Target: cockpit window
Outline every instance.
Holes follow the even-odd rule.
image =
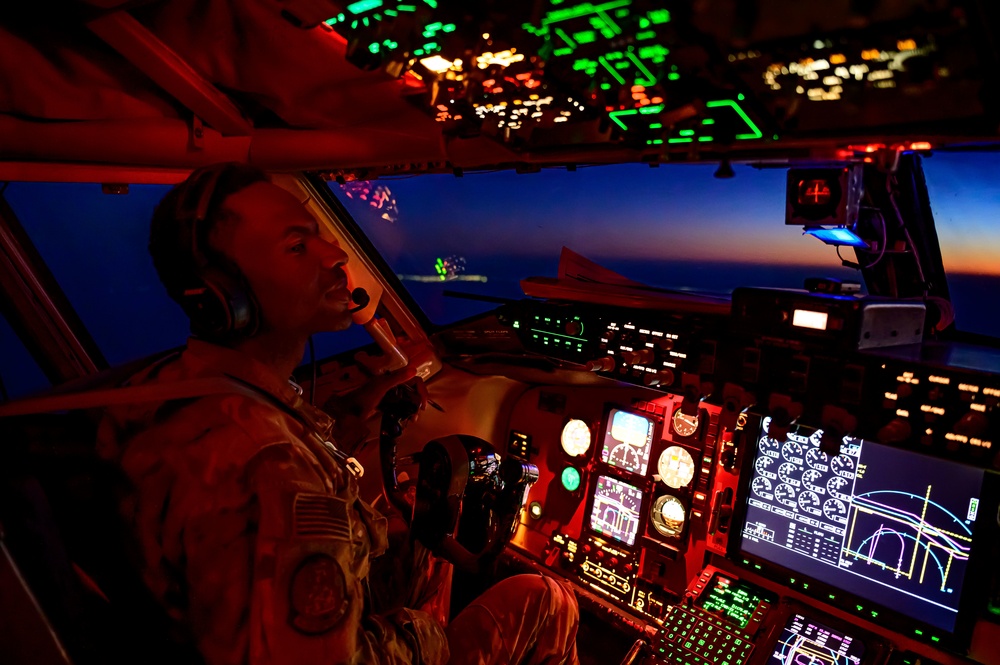
[[[950,294],[956,317],[955,324],[959,330],[1000,337],[1000,311],[993,304],[1000,289],[1000,263],[996,260],[1000,252],[1000,227],[996,224],[1000,211],[1000,180],[995,175],[1000,169],[1000,153],[956,153],[938,152],[922,161]]]
[[[0,314],[0,347],[3,351],[0,355],[0,402],[30,394],[41,390],[51,385],[36,362],[31,356],[5,318]]]
[[[657,287],[724,295],[744,285],[801,288],[806,277],[820,276],[860,282],[860,273],[843,267],[834,249],[802,234],[802,228],[784,225],[785,170],[734,166],[735,178],[713,178],[717,165],[663,165],[658,168],[633,164],[569,169],[548,169],[532,174],[505,172],[429,175],[397,179],[335,183],[329,185],[432,321],[441,325],[494,308],[496,304],[446,297],[449,291],[512,299],[523,297],[519,281],[530,276],[556,276],[560,251],[563,245],[630,278]]]
[[[99,183],[34,183],[12,182],[4,192],[5,197],[41,256],[68,297],[109,363],[117,364],[184,344],[188,331],[187,320],[180,308],[170,300],[158,279],[147,251],[150,218],[155,205],[170,188],[166,185],[131,185],[126,194],[106,194]]]

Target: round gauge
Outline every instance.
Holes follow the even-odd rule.
[[[816,493],[811,491],[803,491],[798,496],[797,502],[800,509],[805,512],[818,517],[822,512],[820,499]]]
[[[805,458],[807,464],[812,468],[825,473],[829,468],[829,457],[826,453],[821,451],[817,448],[810,448],[807,452]]]
[[[842,477],[834,476],[827,481],[826,488],[831,497],[837,498],[842,501],[849,501],[850,497],[843,490],[849,490],[850,481]]]
[[[657,532],[667,537],[676,537],[681,535],[686,519],[686,510],[683,503],[676,497],[668,495],[662,495],[655,500],[652,507],[651,516],[652,523]]]
[[[751,486],[753,491],[766,499],[772,498],[771,492],[772,490],[772,483],[767,478],[761,477],[757,477],[753,479]]]
[[[839,476],[848,479],[853,479],[855,466],[853,458],[843,455],[838,455],[831,460],[830,465],[831,470]]]
[[[662,481],[668,486],[675,489],[685,487],[692,481],[695,471],[695,464],[689,452],[680,446],[670,446],[660,454],[657,464],[657,471]]]
[[[794,463],[786,462],[780,465],[778,469],[778,475],[782,482],[792,485],[798,485],[798,480],[794,477],[797,473],[799,469]]]
[[[822,481],[822,473],[815,469],[806,469],[802,475],[802,484],[804,488],[822,494],[826,491],[816,483]]]
[[[673,414],[672,422],[674,431],[680,436],[689,437],[696,433],[699,423],[699,419],[698,415],[691,415],[683,413],[679,407]]]
[[[584,421],[576,419],[570,419],[563,428],[560,439],[562,448],[567,455],[575,457],[585,455],[591,447],[592,436],[590,428]]]
[[[823,504],[823,514],[829,520],[843,524],[847,524],[847,509],[843,502],[834,498],[829,498]]]
[[[767,456],[776,458],[779,457],[779,449],[780,445],[778,441],[775,439],[765,436],[760,439],[759,444],[759,448],[762,454]]]
[[[779,484],[776,488],[774,494],[775,500],[779,503],[786,506],[794,508],[796,505],[796,491],[789,484]]]
[[[774,459],[767,457],[761,457],[756,460],[755,465],[755,469],[760,476],[766,477],[772,479],[776,479],[777,477],[776,473],[770,470],[775,463]]]
[[[783,457],[790,462],[795,462],[801,464],[803,451],[801,445],[793,441],[788,441],[783,444],[781,449]]]

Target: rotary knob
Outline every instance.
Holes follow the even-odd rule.
[[[574,320],[570,320],[565,324],[564,329],[567,335],[576,336],[580,335],[582,333],[583,327],[581,322]]]
[[[912,436],[912,427],[909,421],[905,418],[897,417],[888,423],[878,431],[877,436],[879,442],[884,444],[899,443],[907,441]]]
[[[593,372],[602,371],[614,371],[616,364],[614,358],[610,355],[586,362],[586,369]]]
[[[648,347],[633,351],[623,352],[622,356],[624,361],[628,364],[633,365],[646,365],[653,361],[654,357],[654,351]]]

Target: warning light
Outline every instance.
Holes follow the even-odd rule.
[[[561,482],[563,486],[567,491],[574,492],[580,487],[581,481],[581,475],[578,469],[572,466],[566,466],[561,474]]]
[[[914,151],[924,151],[933,149],[931,143],[924,141],[918,142],[911,142],[908,149]]]

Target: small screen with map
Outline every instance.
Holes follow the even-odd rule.
[[[590,528],[596,533],[612,538],[629,546],[633,545],[638,532],[643,494],[639,488],[612,477],[600,475],[597,480],[590,518]]]
[[[847,436],[840,441],[839,454],[829,455],[821,449],[822,431],[800,428],[776,439],[769,434],[769,418],[763,418],[754,445],[746,493],[746,513],[742,528],[740,553],[770,562],[944,630],[954,632],[966,581],[984,477],[984,470]]]
[[[812,620],[801,614],[793,614],[789,618],[779,639],[766,665],[793,665],[803,663],[814,665],[860,665],[865,653],[864,643],[853,636]]]
[[[601,455],[602,461],[610,465],[627,471],[644,475],[648,467],[655,430],[655,422],[646,416],[619,409],[611,409],[606,424]]]

